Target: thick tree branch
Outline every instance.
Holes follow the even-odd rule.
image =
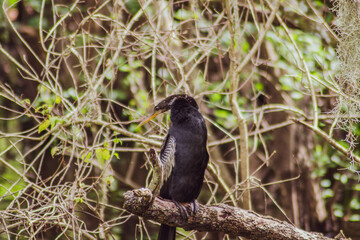
[[[297,228],[286,222],[278,220],[268,216],[263,216],[251,211],[249,211],[223,204],[211,205],[211,206],[199,204],[199,210],[196,214],[191,216],[186,221],[181,217],[178,209],[173,202],[161,199],[157,197],[153,198],[152,192],[148,189],[142,188],[125,193],[125,199],[124,208],[130,212],[139,216],[162,223],[183,228],[186,230],[211,231],[223,232],[233,236],[240,236],[252,239],[285,239],[298,240],[310,239],[314,240],[333,239],[326,237],[321,233],[307,232]],[[188,204],[186,207],[190,207]]]

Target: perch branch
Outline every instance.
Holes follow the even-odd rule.
[[[326,237],[322,233],[308,232],[297,228],[289,223],[272,218],[268,216],[263,216],[252,211],[245,210],[223,204],[211,205],[212,206],[199,204],[199,209],[196,214],[192,215],[186,220],[182,218],[176,206],[173,202],[159,198],[153,198],[151,190],[144,188],[126,192],[125,197],[124,208],[128,211],[142,217],[172,226],[180,227],[186,230],[194,230],[211,232],[212,231],[223,232],[232,236],[240,236],[251,239],[278,239],[283,240],[287,239],[296,240],[298,239],[327,240],[333,239]],[[185,204],[186,208],[190,208],[190,204]]]

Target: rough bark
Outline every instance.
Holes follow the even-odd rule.
[[[263,216],[252,211],[249,211],[223,204],[211,205],[203,205],[199,204],[199,211],[195,214],[191,216],[186,220],[181,217],[177,207],[173,202],[153,196],[152,192],[148,189],[144,188],[126,192],[125,197],[124,208],[132,213],[142,217],[172,226],[180,227],[186,230],[194,230],[211,232],[214,231],[223,232],[232,236],[240,236],[251,239],[285,239],[298,240],[310,239],[314,240],[321,239],[333,239],[326,237],[320,233],[309,232],[299,229],[292,225],[286,222],[278,220],[268,216]],[[186,208],[190,208],[189,204],[185,204]]]

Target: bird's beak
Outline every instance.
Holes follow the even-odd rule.
[[[139,128],[140,127],[154,118],[161,113],[160,111],[156,111],[154,112],[139,124],[136,128]]]

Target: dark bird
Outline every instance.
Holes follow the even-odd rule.
[[[172,124],[165,138],[160,154],[160,160],[163,170],[163,183],[160,192],[160,197],[171,200],[175,203],[183,217],[189,217],[186,208],[180,203],[191,203],[191,214],[195,213],[198,209],[198,205],[196,201],[202,187],[204,177],[204,173],[208,163],[209,157],[206,146],[207,138],[207,131],[204,119],[198,110],[198,106],[195,100],[191,97],[185,94],[169,96],[155,106],[153,114],[139,125],[142,125],[154,118],[155,116],[170,109],[170,117]],[[170,240],[175,239],[176,228],[165,224],[161,224],[158,240]]]

